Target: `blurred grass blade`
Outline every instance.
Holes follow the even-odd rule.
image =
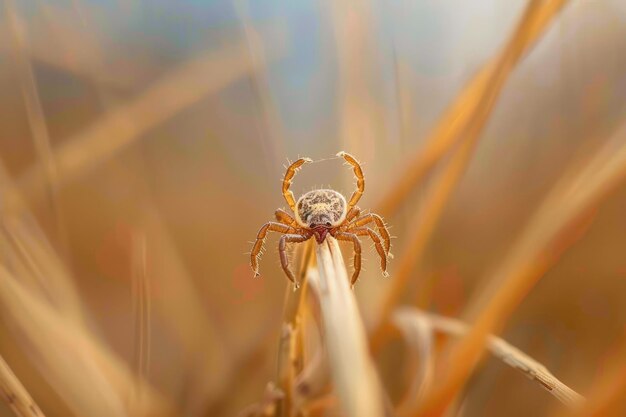
[[[525,11],[508,43],[496,60],[487,67],[479,76],[480,83],[471,84],[468,90],[461,95],[458,102],[449,113],[443,118],[430,143],[437,143],[463,138],[464,142],[460,145],[427,195],[423,211],[418,213],[410,233],[412,237],[400,259],[398,272],[382,302],[382,310],[372,338],[375,351],[380,347],[388,318],[404,292],[414,266],[419,262],[449,198],[469,162],[481,134],[495,105],[500,91],[522,55],[537,38],[556,15],[565,2],[561,0],[538,1],[532,0]],[[399,184],[385,201],[381,211],[388,214],[395,210],[410,188],[405,178],[413,178],[406,173],[401,176]],[[423,155],[430,155],[428,147]],[[421,166],[419,161],[416,166]]]
[[[396,176],[397,180],[376,206],[376,213],[389,217],[395,213],[401,204],[416,186],[436,164],[440,160],[460,141],[464,138],[468,128],[478,117],[487,120],[510,74],[522,56],[529,51],[553,18],[567,2],[567,0],[530,0],[525,15],[498,57],[487,63],[465,88],[448,109],[426,141],[425,147],[418,150],[401,172]],[[477,133],[483,131],[481,126]]]
[[[397,407],[397,413],[404,416],[417,407],[432,384],[435,371],[434,346],[434,338],[432,326],[430,322],[424,315],[414,314],[410,311],[403,309],[394,313],[393,322],[397,328],[401,331],[410,349],[408,353],[409,357],[409,363],[415,363],[415,366],[409,366],[408,370],[414,374],[408,389]]]
[[[244,45],[237,44],[195,58],[183,64],[165,76],[141,94],[110,111],[82,131],[66,140],[54,153],[60,185],[73,180],[96,167],[103,162],[141,138],[150,130],[208,95],[216,92],[255,70]],[[20,179],[19,184],[29,198],[41,197],[45,179],[43,167],[39,165],[28,169]],[[284,48],[281,42],[276,42],[272,51],[277,54],[269,57],[271,59],[280,54]]]
[[[488,287],[469,305],[469,311],[477,312],[472,329],[453,350],[448,367],[448,371],[440,387],[430,396],[420,415],[440,415],[464,383],[479,360],[488,334],[500,332],[509,316],[541,277],[557,262],[561,254],[573,244],[589,224],[589,215],[626,177],[626,124],[623,124],[608,143],[582,168],[577,167],[566,173],[537,211],[512,250],[490,278]]]
[[[5,12],[9,22],[12,44],[12,56],[24,102],[27,118],[38,161],[42,169],[45,181],[49,206],[56,219],[56,236],[63,255],[67,256],[68,246],[66,229],[61,210],[58,192],[58,173],[52,150],[50,135],[38,90],[37,81],[30,59],[30,50],[29,43],[20,19],[17,13],[13,0],[6,0],[5,5]]]
[[[353,293],[350,289],[348,276],[339,247],[335,239],[328,237],[324,243],[316,246],[317,268],[310,268],[307,277],[308,283],[319,298],[323,325],[323,336],[328,353],[330,371],[341,406],[348,417],[379,417],[385,414],[377,374],[368,350],[365,331]]]
[[[83,318],[82,306],[77,289],[69,273],[51,246],[47,238],[30,212],[1,161],[0,162],[0,193],[5,204],[1,211],[0,244],[3,250],[2,259],[6,266],[20,276],[23,282],[31,291],[46,296],[60,313],[77,323],[82,322]]]
[[[586,399],[570,388],[550,373],[547,368],[507,342],[500,338],[493,336],[488,336],[486,343],[487,349],[496,357],[509,366],[517,370],[531,380],[535,381],[561,402],[572,409],[579,408]],[[404,307],[394,313],[394,321],[403,327],[414,326],[421,321],[426,321],[428,327],[432,330],[443,333],[449,336],[462,337],[470,331],[469,326],[459,320],[425,312],[418,309]]]
[[[375,353],[380,349],[387,334],[385,328],[389,325],[388,320],[399,300],[406,291],[406,287],[411,277],[415,265],[422,261],[422,257],[427,246],[452,192],[463,173],[473,150],[473,143],[465,142],[443,169],[444,170],[429,189],[425,197],[423,209],[417,213],[408,234],[412,237],[399,259],[399,264],[393,280],[384,296],[378,320],[371,336],[372,349]]]
[[[25,350],[42,375],[77,416],[105,417],[116,416],[156,416],[169,415],[169,406],[154,393],[147,385],[142,388],[143,395],[136,400],[131,395],[135,386],[134,379],[128,368],[93,338],[86,330],[61,316],[48,306],[44,300],[28,292],[17,281],[4,267],[0,267],[0,307],[5,321],[19,332]]]
[[[136,395],[142,395],[141,390],[142,382],[148,380],[151,351],[151,301],[150,282],[147,273],[146,236],[140,233],[135,233],[132,237],[132,253],[133,263],[132,286],[133,316],[135,321],[134,326],[134,351],[135,373],[138,381]]]
[[[560,410],[550,415],[558,417],[621,417],[625,415],[626,409],[626,351],[623,347],[618,355],[614,360],[608,361],[604,369],[604,375],[597,381],[592,382],[590,391],[588,394],[588,401],[578,410]],[[621,340],[623,345],[624,339]]]
[[[44,417],[43,413],[22,384],[12,371],[4,359],[0,355],[0,397],[13,412],[18,417]]]

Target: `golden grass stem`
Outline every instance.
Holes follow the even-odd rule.
[[[40,409],[33,399],[2,357],[0,355],[0,397],[14,413],[18,417],[44,417],[44,413]]]
[[[0,162],[0,193],[7,204],[1,212],[0,241],[3,245],[3,253],[4,259],[9,268],[15,273],[19,272],[24,284],[31,290],[41,295],[45,295],[54,304],[55,308],[67,318],[77,323],[82,323],[84,318],[81,303],[77,289],[67,270],[49,243],[47,238],[26,205],[1,161]]]
[[[368,350],[366,335],[354,294],[350,289],[349,279],[338,244],[334,238],[328,237],[324,243],[316,246],[317,268],[309,268],[307,278],[308,283],[319,299],[323,326],[323,336],[328,354],[331,375],[340,404],[348,417],[381,417],[385,412],[377,374]]]
[[[10,272],[0,265],[0,306],[5,319],[19,334],[24,348],[40,373],[75,414],[101,417],[137,415],[166,416],[171,414],[171,406],[146,384],[142,389],[143,395],[135,401],[130,397],[136,382],[132,374],[121,361],[100,343],[84,328],[60,315],[41,297],[34,295],[24,288]]]
[[[479,360],[488,334],[499,332],[512,312],[536,283],[581,234],[581,228],[588,226],[589,215],[626,177],[626,123],[618,129],[614,136],[583,168],[577,167],[566,173],[537,211],[512,250],[489,280],[489,287],[468,308],[478,312],[472,328],[453,350],[449,362],[449,370],[442,380],[442,384],[429,397],[427,402],[417,415],[422,416],[440,415],[464,383]]]
[[[473,149],[472,143],[466,141],[445,167],[438,180],[429,190],[425,198],[424,207],[422,211],[418,213],[409,233],[412,237],[399,259],[399,265],[389,289],[385,294],[375,328],[371,336],[371,342],[374,352],[378,351],[382,345],[386,334],[385,327],[389,325],[389,318],[401,297],[406,291],[406,287],[411,277],[415,265],[421,261],[425,249],[432,235],[453,190],[464,171],[467,162]]]
[[[584,397],[570,388],[553,375],[547,368],[504,340],[490,334],[486,340],[486,348],[496,357],[509,366],[517,370],[531,380],[536,382],[561,402],[572,409],[580,408],[585,401]],[[400,309],[394,313],[394,322],[405,332],[418,325],[423,326],[422,321],[429,330],[444,333],[449,336],[463,337],[470,331],[470,327],[466,324],[459,320],[425,312],[416,308],[405,308]],[[427,339],[424,343],[432,343],[432,339]]]
[[[135,395],[139,396],[142,395],[141,391],[142,383],[148,381],[151,351],[151,305],[150,282],[147,273],[147,261],[146,256],[147,246],[145,236],[139,233],[133,235],[132,257],[133,259],[133,288],[132,292],[133,298],[133,315],[135,319],[135,344],[134,349],[135,371],[137,379],[139,382],[135,388]]]
[[[25,106],[27,118],[38,161],[41,167],[47,188],[47,195],[51,211],[54,215],[56,220],[56,236],[60,244],[64,257],[68,256],[68,238],[62,214],[58,192],[58,171],[52,148],[50,135],[47,125],[45,116],[39,95],[35,74],[30,59],[30,49],[28,39],[24,29],[23,24],[18,15],[13,0],[6,0],[5,5],[5,11],[9,22],[12,44],[12,57],[15,63],[16,72]]]
[[[513,35],[497,59],[480,74],[479,89],[473,82],[467,91],[460,96],[457,109],[453,106],[453,111],[442,118],[442,123],[450,124],[450,128],[441,126],[429,143],[447,142],[456,136],[465,140],[458,148],[425,198],[424,209],[417,217],[409,235],[413,236],[400,258],[400,265],[390,288],[383,298],[382,309],[372,336],[372,344],[375,352],[381,346],[390,314],[404,292],[415,264],[420,262],[427,244],[456,185],[464,172],[485,125],[496,103],[500,91],[523,53],[532,44],[565,2],[561,1],[542,2],[533,0],[529,4]],[[406,196],[401,184],[386,201],[392,204],[384,209],[396,208],[399,201]]]
[[[282,159],[277,156],[285,154],[285,142],[282,123],[278,108],[272,96],[271,90],[268,79],[269,76],[267,68],[266,48],[260,35],[252,23],[248,4],[248,0],[236,0],[234,3],[235,10],[240,21],[252,64],[256,71],[251,71],[251,77],[253,84],[253,90],[260,104],[263,124],[265,132],[262,136],[263,144],[274,161]]]
[[[243,45],[234,45],[198,57],[183,64],[154,84],[144,92],[113,109],[79,133],[69,138],[54,152],[58,173],[58,184],[61,185],[73,180],[94,168],[144,136],[147,132],[183,110],[199,101],[208,94],[214,93],[255,70]],[[27,170],[20,179],[19,184],[29,198],[41,197],[45,177],[43,167],[39,165]],[[280,43],[275,43],[273,50],[278,55],[282,50]]]
[[[396,408],[398,415],[403,416],[407,415],[422,401],[425,394],[429,390],[432,383],[435,372],[434,332],[431,323],[424,315],[416,314],[409,314],[410,312],[403,309],[394,313],[392,321],[395,326],[399,329],[407,343],[410,350],[409,364],[416,363],[408,368],[412,375],[408,389]]]
[[[487,119],[491,113],[493,106],[509,76],[521,57],[530,50],[552,19],[568,0],[531,0],[524,18],[498,57],[488,62],[465,88],[448,109],[426,141],[426,145],[419,149],[397,176],[397,180],[378,203],[375,211],[386,217],[392,216],[415,188],[445,155],[464,138],[469,126],[479,117]]]

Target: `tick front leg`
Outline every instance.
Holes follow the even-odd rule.
[[[294,196],[290,188],[292,180],[296,173],[300,168],[303,164],[312,162],[311,158],[300,158],[288,167],[283,180],[282,188],[282,192],[285,199],[287,203],[293,212],[297,211],[296,210],[296,204]]]
[[[351,281],[351,287],[353,287],[360,273],[361,267],[361,245],[356,234],[345,232],[337,232],[334,237],[338,240],[349,241],[353,242],[354,250],[354,270],[353,275]]]
[[[344,221],[344,224],[342,228],[345,229],[350,226],[350,224],[354,219],[358,218],[361,212],[361,211],[359,207],[352,207],[348,212]]]
[[[353,167],[353,171],[355,176],[357,180],[357,189],[353,193],[348,204],[348,207],[351,208],[355,206],[363,194],[365,189],[365,184],[364,175],[360,165],[358,161],[351,155],[345,152],[341,151],[336,156],[343,157],[346,162]]]
[[[278,222],[289,225],[297,229],[298,225],[294,218],[285,211],[281,209],[277,209],[275,213],[275,216]]]
[[[311,236],[302,235],[296,234],[287,234],[282,236],[281,237],[279,243],[279,252],[281,264],[284,271],[290,281],[298,288],[299,284],[297,283],[293,274],[289,268],[288,260],[286,252],[286,243],[300,243],[308,240]]]
[[[281,233],[291,233],[296,232],[296,229],[287,225],[280,223],[273,222],[269,222],[262,226],[257,235],[257,237],[252,249],[251,254],[251,266],[254,272],[256,278],[259,274],[259,267],[258,262],[263,244],[268,231],[273,231]]]

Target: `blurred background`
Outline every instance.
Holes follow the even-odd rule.
[[[85,410],[115,410],[114,396],[126,396],[128,375],[139,373],[151,384],[147,397],[186,416],[230,416],[262,397],[267,382],[275,379],[286,279],[279,267],[276,236],[270,236],[261,264],[261,278],[253,281],[247,254],[258,230],[283,203],[280,181],[287,161],[304,155],[317,160],[297,174],[293,188],[296,196],[315,187],[330,186],[349,196],[354,186],[352,172],[333,156],[343,149],[363,162],[367,188],[360,207],[374,208],[462,88],[505,43],[525,7],[524,0],[416,0],[335,2],[331,1],[3,0],[0,24],[0,199],[2,207],[1,262],[20,288],[3,283],[0,353],[48,416],[85,415]],[[626,111],[626,3],[621,0],[572,0],[508,79],[469,167],[445,211],[415,275],[428,284],[413,302],[443,315],[458,316],[469,297],[510,248],[539,202],[567,167],[582,160],[600,146],[623,119]],[[607,371],[604,366],[626,331],[626,191],[623,187],[602,206],[588,232],[538,284],[509,321],[503,337],[539,361],[572,388],[583,392]],[[490,359],[473,377],[466,393],[465,416],[544,415],[557,404],[552,396],[501,363]],[[375,252],[365,244],[365,271],[355,290],[366,324],[376,316],[382,292],[393,278],[381,278]],[[390,222],[395,254],[402,252],[409,220],[420,207],[421,190],[417,190]],[[97,352],[95,367],[109,374],[103,382],[95,371],[81,369],[83,351]],[[404,378],[400,370],[386,360],[383,378]],[[0,404],[0,417],[13,415],[5,404]],[[137,343],[147,345],[137,357]]]

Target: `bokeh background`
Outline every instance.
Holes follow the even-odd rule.
[[[49,270],[60,271],[85,329],[120,367],[144,374],[158,395],[185,416],[229,416],[262,397],[266,383],[274,379],[286,280],[279,268],[276,237],[270,237],[261,265],[262,278],[253,281],[246,254],[259,227],[284,205],[279,184],[287,161],[306,155],[317,161],[299,172],[293,187],[296,195],[315,187],[330,186],[348,195],[353,190],[352,172],[333,156],[341,149],[356,155],[364,166],[367,190],[359,206],[372,208],[401,175],[401,166],[415,153],[458,92],[505,43],[527,2],[519,0],[311,1],[3,0],[0,23],[0,152],[2,168],[2,263],[27,289],[54,286]],[[626,109],[626,3],[621,0],[572,0],[518,67],[506,84],[469,167],[447,207],[415,275],[425,291],[408,300],[445,315],[459,316],[466,302],[509,249],[542,198],[569,165],[584,162],[623,120]],[[537,285],[509,321],[503,336],[546,366],[570,387],[583,392],[607,371],[604,367],[626,332],[626,189],[622,187],[600,209],[587,233]],[[6,307],[2,309],[0,352],[48,416],[80,415],[65,396],[75,392],[61,384],[39,351],[47,342],[61,368],[72,368],[76,355],[55,343],[55,322],[41,324],[52,335],[37,345]],[[469,383],[463,416],[544,415],[557,404],[552,396],[501,363],[488,359]],[[377,313],[382,292],[393,278],[381,278],[375,252],[366,244],[365,271],[355,290],[367,325]],[[420,207],[422,190],[417,190],[390,222],[396,254],[402,252],[409,220]],[[137,281],[145,285],[149,329],[140,328],[149,344],[149,357],[137,358]],[[39,241],[47,256],[26,256],[17,249]],[[386,359],[383,377],[403,381],[404,374]],[[15,237],[15,221],[20,221],[23,245]],[[13,415],[0,403],[0,416]]]

